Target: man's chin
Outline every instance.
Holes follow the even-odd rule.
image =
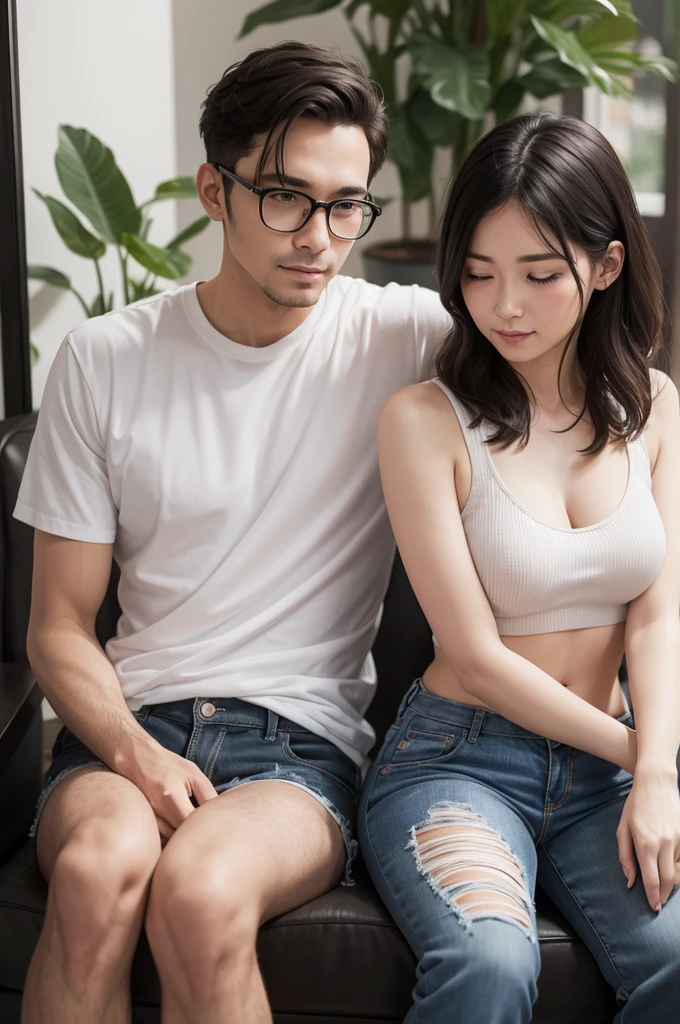
[[[261,286],[264,293],[271,301],[283,307],[296,308],[307,308],[315,305],[318,301],[325,287],[327,282],[324,282],[323,286],[310,288],[294,293],[291,289],[291,292],[285,292],[278,290],[272,288],[266,284]]]

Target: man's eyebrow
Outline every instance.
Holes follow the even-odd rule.
[[[314,187],[312,183],[306,180],[287,175],[283,175],[280,179],[275,173],[267,173],[262,176],[262,182],[268,182],[298,189],[310,189]],[[359,195],[364,196],[368,194],[368,189],[364,186],[347,185],[339,188],[330,194],[337,196],[352,196]]]
[[[565,257],[560,253],[545,253],[531,254],[519,257],[517,262],[524,263],[531,263],[556,259],[565,260]],[[471,259],[476,259],[485,262],[490,263],[494,262],[492,258],[484,255],[472,252],[468,252],[467,257]]]

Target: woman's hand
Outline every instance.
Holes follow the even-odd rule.
[[[677,772],[673,766],[667,769],[636,769],[633,787],[625,803],[617,833],[620,860],[629,888],[634,884],[637,872],[636,859],[639,865],[646,896],[651,908],[658,913],[669,896],[674,886],[680,883],[680,801]]]

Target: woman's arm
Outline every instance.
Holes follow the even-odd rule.
[[[659,442],[652,476],[653,495],[665,528],[667,548],[663,566],[652,585],[629,606],[625,637],[626,660],[636,726],[638,755],[633,790],[627,802],[618,832],[621,864],[631,886],[636,876],[635,853],[640,866],[649,902],[656,909],[666,900],[672,888],[680,879],[675,860],[680,852],[680,807],[676,761],[680,739],[680,408],[677,389],[667,377],[657,372],[654,376],[661,389],[654,400],[650,426]]]
[[[667,545],[666,556],[661,570],[649,588],[630,604],[626,623],[625,642],[626,661],[635,716],[638,746],[638,771],[662,771],[676,775],[676,759],[680,742],[680,406],[677,389],[670,379],[657,373],[661,389],[654,400],[653,425],[658,438],[658,451],[652,475],[653,495],[664,525]]]
[[[464,444],[455,411],[437,385],[426,383],[405,389],[390,398],[381,412],[378,429],[380,471],[390,520],[409,579],[439,643],[465,690],[520,726],[614,762],[632,772],[636,756],[635,733],[567,689],[555,679],[502,644],[490,606],[480,582],[467,543],[457,501],[454,478],[456,446]]]

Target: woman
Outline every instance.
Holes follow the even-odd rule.
[[[679,685],[680,523],[680,420],[677,391],[666,375],[652,368],[661,346],[662,303],[659,271],[628,180],[612,148],[595,129],[575,117],[523,114],[493,129],[476,145],[452,185],[444,215],[437,267],[443,302],[455,324],[437,359],[437,379],[399,391],[384,407],[379,422],[380,467],[390,520],[411,583],[436,636],[434,661],[408,691],[367,778],[361,802],[361,846],[375,885],[420,960],[409,1024],[514,1024],[530,1020],[539,966],[533,898],[537,878],[591,950],[618,997],[620,1024],[649,1024],[676,1019],[680,998],[680,898],[671,893],[680,878],[680,817],[676,757],[680,740]],[[636,729],[618,681],[618,668],[625,651]]]

